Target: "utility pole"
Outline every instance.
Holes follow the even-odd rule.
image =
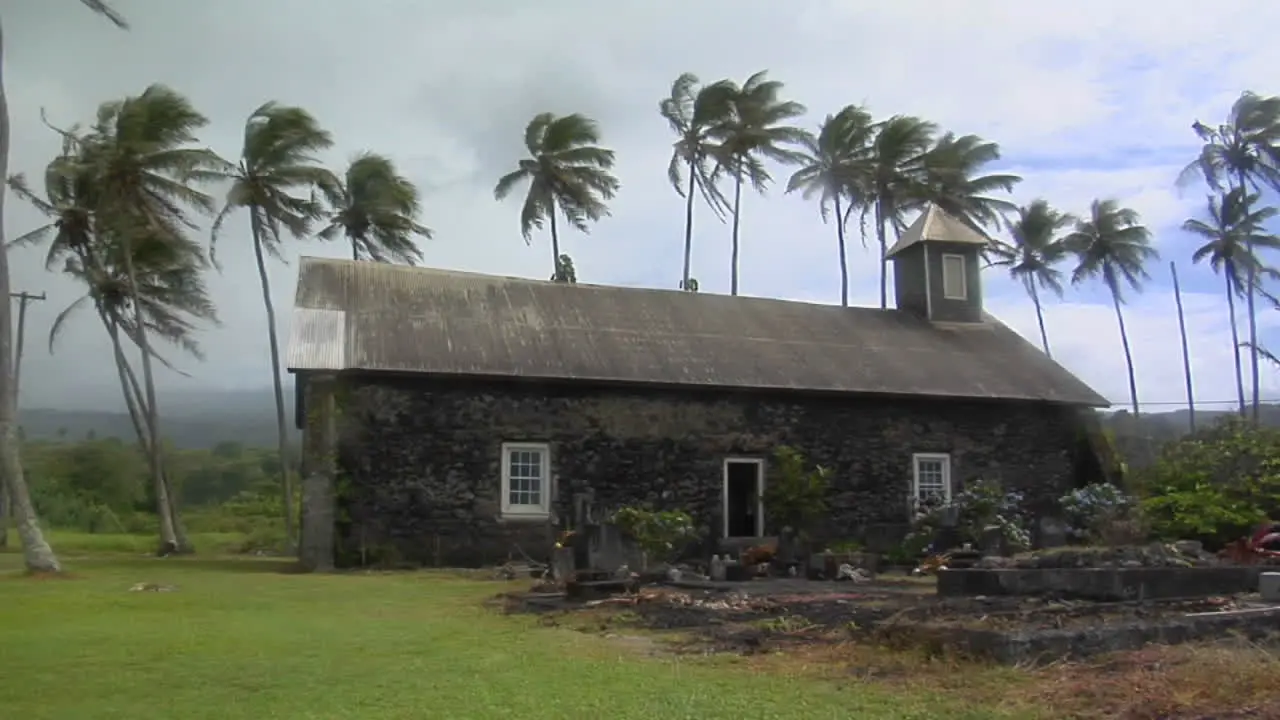
[[[47,300],[44,291],[37,295],[23,291],[10,294],[10,298],[18,300],[19,304],[12,380],[14,389],[15,416],[18,411],[17,405],[20,388],[20,371],[23,354],[26,313],[29,303]],[[8,546],[8,530],[13,509],[11,500],[7,487],[0,487],[0,549]]]
[[[24,337],[26,313],[29,303],[47,300],[46,295],[43,291],[38,295],[22,291],[24,292],[10,293],[11,298],[17,299],[19,303],[18,319],[16,330],[16,344],[12,380],[15,390],[15,404],[20,391],[20,373],[24,347]]]

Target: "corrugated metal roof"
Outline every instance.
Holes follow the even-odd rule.
[[[907,248],[924,241],[937,241],[985,246],[991,241],[970,226],[930,203],[915,221],[899,238],[886,254],[886,258],[891,258],[896,254]]]
[[[1038,400],[1104,407],[1110,403],[1014,332],[994,319],[968,324],[931,323],[904,311],[841,307],[800,302],[675,291],[567,284],[365,262],[305,257],[301,259],[288,357],[289,370],[356,370],[656,384]]]

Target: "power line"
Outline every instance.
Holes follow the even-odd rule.
[[[1195,399],[1194,404],[1198,406],[1201,405],[1239,405],[1239,399],[1221,400],[1205,400]],[[1139,401],[1139,406],[1155,405],[1159,406],[1180,405],[1189,405],[1188,401],[1184,399],[1175,401]],[[1259,399],[1259,404],[1270,403],[1280,403],[1280,398],[1270,399],[1266,398]],[[1246,398],[1246,406],[1251,404]]]

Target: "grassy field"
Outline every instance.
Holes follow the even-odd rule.
[[[595,634],[542,625],[532,618],[500,615],[484,601],[517,585],[441,573],[288,574],[280,561],[219,556],[176,559],[145,558],[149,537],[52,535],[69,571],[66,578],[26,577],[16,552],[0,555],[0,709],[24,720],[175,717],[185,720],[251,718],[528,718],[601,717],[620,718],[933,718],[1070,717],[1074,707],[1105,712],[1106,703],[1160,696],[1228,700],[1273,692],[1276,663],[1239,667],[1238,655],[1161,656],[1132,666],[1111,665],[1100,674],[1066,666],[1037,673],[962,665],[868,648],[826,647],[811,654],[691,657],[669,654],[646,638]],[[129,592],[135,583],[174,585],[173,592]],[[236,538],[199,537],[200,547],[234,546]],[[1118,712],[1099,717],[1144,717]]]
[[[502,583],[431,573],[312,575],[282,574],[282,562],[253,559],[154,559],[133,554],[149,547],[149,539],[107,541],[55,534],[51,539],[61,546],[70,578],[26,578],[15,553],[0,555],[0,704],[9,716],[36,719],[173,717],[187,720],[249,718],[466,718],[595,716],[617,718],[987,718],[991,713],[957,708],[941,696],[915,693],[906,696],[862,684],[844,686],[710,660],[648,657],[616,639],[539,626],[531,619],[500,616],[482,602],[505,588]],[[175,585],[174,592],[128,592],[139,582]]]

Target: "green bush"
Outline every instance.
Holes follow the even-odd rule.
[[[1024,499],[1020,492],[1005,492],[996,481],[979,478],[967,482],[961,492],[956,493],[948,503],[937,498],[921,503],[905,544],[909,548],[918,548],[923,551],[946,523],[948,518],[952,519],[960,541],[976,545],[981,541],[985,527],[996,527],[1000,529],[1009,548],[1014,551],[1030,548],[1029,520],[1022,508]],[[941,551],[953,548],[936,548]]]
[[[1280,507],[1280,430],[1267,427],[1255,427],[1237,418],[1229,418],[1211,428],[1165,446],[1154,464],[1140,472],[1135,479],[1142,501],[1142,508],[1154,534],[1166,540],[1189,539],[1198,540],[1210,547],[1218,547],[1250,532],[1256,525],[1269,519]]]
[[[803,537],[827,512],[827,496],[830,486],[830,470],[821,466],[809,467],[803,454],[794,448],[783,446],[775,450],[775,466],[773,476],[766,485],[762,500],[768,516],[777,525],[788,527]]]
[[[614,513],[612,520],[619,529],[633,540],[651,562],[662,562],[669,561],[672,555],[683,546],[696,538],[697,533],[690,515],[682,511],[657,511],[636,507],[624,507]]]

